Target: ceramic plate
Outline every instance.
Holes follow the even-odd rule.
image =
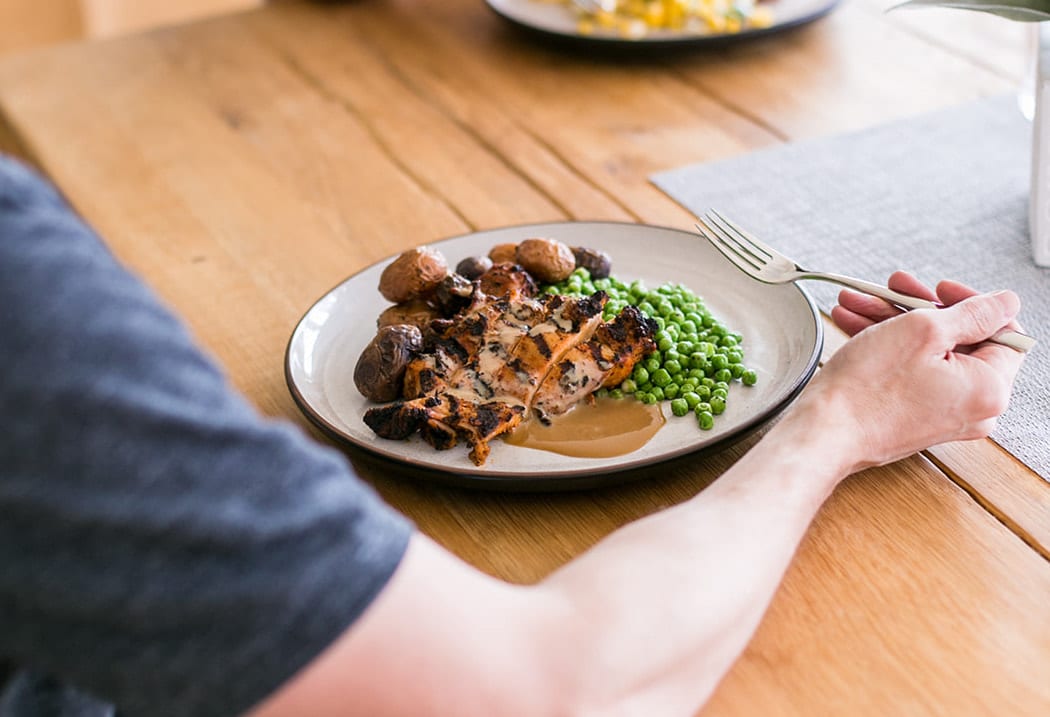
[[[355,388],[352,376],[359,355],[375,334],[376,318],[389,304],[377,291],[380,274],[393,257],[362,270],[324,295],[306,312],[290,338],[286,356],[286,376],[291,393],[307,417],[332,436],[351,445],[440,477],[456,476],[456,482],[503,482],[521,487],[558,487],[558,481],[589,476],[591,485],[615,474],[731,442],[781,411],[813,375],[823,345],[822,325],[812,299],[797,285],[770,286],[756,282],[733,267],[705,241],[692,233],[668,228],[615,222],[565,222],[514,226],[475,233],[432,243],[453,266],[465,257],[486,253],[494,245],[539,236],[556,238],[572,246],[587,246],[604,250],[612,257],[614,274],[625,282],[639,279],[652,288],[667,282],[681,282],[703,297],[709,309],[729,327],[744,335],[745,363],[759,374],[756,387],[732,383],[727,408],[710,431],[701,431],[692,417],[674,418],[666,402],[662,404],[666,423],[648,444],[633,453],[612,458],[577,458],[493,441],[491,455],[483,466],[473,466],[463,443],[447,451],[436,451],[417,436],[405,442],[378,438],[363,422],[363,414],[370,405]]]
[[[818,19],[832,10],[839,0],[775,0],[767,5],[774,12],[774,23],[768,27],[749,29],[733,34],[705,32],[690,30],[652,30],[638,38],[627,38],[615,29],[596,28],[592,33],[584,34],[579,32],[576,18],[567,6],[556,3],[531,0],[486,0],[488,6],[498,14],[518,26],[552,36],[569,40],[604,45],[645,46],[649,47],[714,44],[747,39],[783,31]]]

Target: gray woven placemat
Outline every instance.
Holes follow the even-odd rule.
[[[1040,269],[1032,262],[1027,226],[1031,126],[1020,114],[1014,97],[997,97],[854,133],[790,144],[714,163],[689,166],[655,175],[654,183],[695,214],[713,206],[809,268],[833,271],[880,281],[901,267],[929,282],[951,277],[982,289],[1012,288],[1023,298],[1022,321],[1027,331],[1041,340],[1023,366],[1010,407],[999,423],[994,440],[1050,481],[1050,269]],[[836,286],[808,281],[805,286],[825,311],[835,303]]]

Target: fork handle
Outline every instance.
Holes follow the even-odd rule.
[[[904,310],[936,308],[944,308],[941,304],[897,292],[885,286],[859,279],[838,274],[817,272],[802,272],[798,279],[808,279],[828,281],[883,299]],[[988,340],[1003,345],[1024,353],[1030,351],[1034,346],[1037,340],[1021,332],[1005,329],[991,336]]]

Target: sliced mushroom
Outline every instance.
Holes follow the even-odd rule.
[[[425,296],[435,289],[448,273],[447,262],[442,254],[427,247],[419,247],[403,253],[383,270],[379,284],[379,291],[385,298],[394,303],[399,303]]]
[[[475,285],[468,279],[457,273],[451,273],[437,286],[430,300],[444,317],[450,317],[458,313],[469,305],[474,293]]]
[[[457,264],[456,268],[456,272],[469,280],[475,280],[491,268],[494,262],[489,256],[475,256],[464,259]]]
[[[574,255],[577,267],[586,268],[589,272],[592,279],[598,279],[607,278],[611,272],[611,257],[605,252],[589,248],[581,247],[573,247],[572,251]]]
[[[354,372],[354,382],[361,394],[372,401],[385,402],[394,400],[400,397],[406,366],[421,351],[423,344],[422,335],[418,327],[407,325],[394,325],[381,328],[359,357]]]
[[[402,324],[412,325],[422,330],[434,319],[440,316],[439,312],[429,303],[419,298],[411,301],[389,307],[380,314],[377,321],[377,328]]]

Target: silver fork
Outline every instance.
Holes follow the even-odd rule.
[[[942,308],[940,304],[900,293],[883,286],[867,281],[833,273],[810,271],[802,268],[797,263],[756,238],[716,211],[708,210],[696,225],[699,232],[734,265],[752,277],[765,283],[776,284],[792,282],[804,279],[829,281],[883,299],[904,310],[927,308]],[[1028,352],[1036,343],[1035,339],[1025,334],[1008,329],[996,333],[990,340],[1022,352]]]

